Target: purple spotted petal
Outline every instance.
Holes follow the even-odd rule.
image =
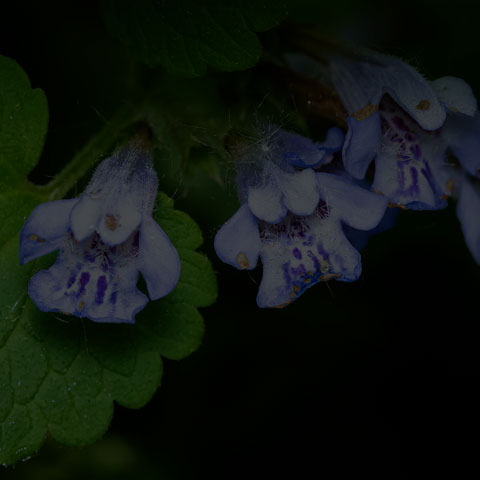
[[[470,86],[463,80],[459,78],[448,76],[437,79],[432,82],[432,86],[439,99],[447,108],[456,113],[461,113],[472,117],[477,111],[477,101]]]
[[[387,151],[382,151],[377,157],[375,171],[375,179],[372,186],[374,190],[383,194],[394,204],[403,205],[409,208],[420,209],[435,209],[442,208],[446,205],[444,200],[440,198],[437,192],[437,188],[430,170],[428,160],[422,158],[420,162],[412,162],[410,157],[400,158],[397,154]]]
[[[388,201],[385,196],[376,194],[369,191],[356,185],[351,181],[339,176],[327,173],[317,173],[316,177],[320,190],[320,195],[322,199],[328,206],[330,215],[340,219],[345,223],[356,229],[365,230],[369,230],[375,228],[381,220],[386,210]]]
[[[254,187],[250,187],[248,190],[248,205],[254,215],[258,218],[270,223],[276,223],[282,220],[288,211],[282,200],[282,192],[276,183],[268,178],[265,184]]]
[[[445,207],[446,203],[443,195],[448,194],[448,189],[445,166],[447,166],[446,157],[446,146],[440,130],[433,132],[429,132],[419,127],[413,118],[396,104],[390,96],[385,96],[380,105],[383,139],[382,146],[377,154],[375,165],[375,178],[372,186],[374,190],[386,195],[393,204],[404,206],[410,209],[436,209]]]
[[[56,263],[48,270],[41,271],[31,278],[28,293],[41,311],[58,311],[90,319],[97,322],[122,323],[134,323],[136,314],[148,303],[148,298],[136,288],[139,271],[143,273],[151,299],[156,299],[169,293],[179,280],[180,264],[177,252],[164,233],[151,217],[157,191],[157,179],[150,156],[146,150],[143,141],[137,138],[111,157],[107,158],[97,168],[81,199],[65,200],[43,204],[36,208],[22,229],[20,239],[20,259],[24,262],[60,248]]]
[[[263,266],[263,275],[257,298],[258,307],[282,307],[297,298],[308,288],[318,282],[335,278],[341,281],[352,281],[357,280],[361,272],[361,260],[360,255],[348,242],[342,230],[339,220],[328,216],[323,217],[320,213],[306,217],[287,217],[283,223],[287,226],[286,230],[279,225],[264,225],[261,259]]]
[[[49,270],[42,270],[31,278],[28,289],[30,297],[41,311],[57,311],[91,319],[97,322],[120,323],[134,323],[135,315],[148,303],[148,298],[136,289],[138,274],[136,259],[138,252],[138,235],[134,234],[124,244],[113,247],[104,244],[96,233],[79,243],[71,236],[65,239],[56,262]]]
[[[358,120],[352,117],[347,118],[349,128],[346,136],[342,154],[345,168],[347,172],[355,178],[360,179],[364,178],[367,169],[381,145],[382,137],[380,116],[377,111],[368,117],[362,120]]]
[[[149,294],[151,299],[155,300],[164,296],[171,292],[175,287],[178,281],[180,273],[180,262],[178,254],[168,237],[158,225],[150,216],[142,221],[140,230],[139,245],[139,269],[146,282]]]
[[[449,115],[442,130],[442,136],[444,140],[458,159],[465,170],[472,176],[480,176],[480,113],[477,111],[473,117],[458,115]]]
[[[465,242],[477,264],[480,264],[480,187],[479,182],[465,176],[464,180],[461,184],[460,189],[457,207],[457,215],[461,225],[464,236]]]
[[[72,199],[70,200],[60,200],[44,203],[37,206],[33,211],[25,223],[20,233],[20,241],[19,256],[21,265],[29,261],[47,254],[60,248],[62,242],[68,231],[70,213],[72,209],[78,201],[78,199]]]
[[[251,212],[247,204],[243,204],[240,208],[221,228],[216,234],[214,242],[215,251],[222,261],[231,265],[238,269],[252,269],[256,267],[261,246],[257,221]]]

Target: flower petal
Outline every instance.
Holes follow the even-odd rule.
[[[448,108],[454,112],[462,113],[469,116],[473,116],[477,110],[477,101],[471,87],[463,80],[459,78],[450,76],[445,76],[431,82],[433,88],[441,102]]]
[[[257,264],[260,251],[261,245],[257,220],[251,212],[247,204],[243,204],[239,209],[220,229],[215,236],[214,245],[215,250],[219,258],[224,262],[233,266],[238,269],[245,269],[249,270],[255,268]]]
[[[374,106],[378,104],[382,96],[387,93],[405,110],[410,114],[421,127],[427,130],[434,130],[440,128],[446,117],[445,109],[431,86],[414,68],[397,58],[364,49],[361,53],[362,60],[355,60],[337,57],[332,63],[332,80],[339,95],[350,115],[357,117],[364,114],[365,110],[370,104]]]
[[[370,230],[377,226],[383,217],[386,209],[388,201],[385,196],[376,194],[369,191],[356,185],[351,181],[337,175],[322,172],[315,175],[320,189],[320,196],[326,203],[328,207],[330,215],[340,219],[347,224],[357,229],[364,230]]]
[[[343,229],[346,237],[349,242],[357,251],[361,252],[366,246],[370,237],[377,234],[385,231],[395,226],[396,220],[401,209],[395,208],[387,208],[383,217],[377,226],[370,230],[359,230],[349,226],[348,224],[343,224]]]
[[[142,219],[141,210],[133,203],[131,198],[125,196],[117,199],[113,205],[103,207],[103,214],[97,227],[97,230],[104,242],[109,245],[117,245],[124,242],[138,227]]]
[[[283,219],[287,213],[287,209],[282,201],[282,193],[280,189],[274,181],[271,180],[262,185],[248,188],[248,205],[254,215],[258,218],[270,223],[277,223]]]
[[[477,264],[480,264],[480,218],[479,214],[480,210],[480,187],[477,182],[465,176],[460,188],[457,206],[457,215],[461,225],[466,244]]]
[[[461,115],[449,115],[442,130],[442,136],[444,140],[458,159],[465,170],[474,177],[480,175],[480,114],[477,110],[473,118]]]
[[[358,120],[352,117],[347,117],[347,120],[349,128],[346,136],[342,154],[345,168],[349,174],[358,179],[364,178],[367,169],[375,155],[381,144],[382,138],[380,114],[376,112],[362,120]]]
[[[410,158],[400,158],[395,152],[384,150],[377,155],[375,171],[375,178],[371,189],[382,193],[394,204],[402,205],[412,209],[437,209],[446,207],[445,201],[440,198],[436,183],[433,178],[429,164],[431,159],[427,160],[422,157],[419,162],[415,162]]]
[[[33,211],[22,228],[20,234],[20,241],[19,256],[21,265],[29,261],[47,254],[59,248],[68,232],[70,213],[74,205],[78,203],[79,199],[75,198],[76,199],[60,200],[44,203],[37,206]]]
[[[352,281],[357,280],[361,272],[361,260],[360,255],[350,244],[345,237],[338,219],[328,217],[323,218],[313,215],[308,217],[298,217],[306,224],[301,235],[288,235],[272,236],[266,235],[267,240],[264,240],[261,255],[263,266],[263,275],[257,297],[257,303],[259,307],[282,307],[299,297],[305,290],[318,282],[335,278],[341,281]]]
[[[56,311],[88,318],[96,322],[109,323],[134,323],[136,314],[147,304],[148,298],[135,288],[139,274],[133,262],[121,268],[121,274],[117,275],[117,271],[104,271],[92,263],[77,263],[74,267],[70,264],[68,255],[59,254],[55,264],[48,270],[42,270],[31,278],[28,287],[28,293],[34,302],[41,311]]]
[[[102,162],[97,168],[78,205],[72,213],[71,222],[72,230],[76,239],[81,242],[95,231],[99,232],[103,242],[109,245],[118,245],[126,241],[129,236],[136,230],[142,219],[143,213],[150,216],[156,196],[158,181],[155,171],[152,166],[150,156],[137,143],[133,142]]]
[[[330,62],[330,66],[332,79],[335,89],[338,93],[341,100],[350,115],[352,115],[364,109],[367,105],[373,101],[375,103],[380,101],[383,75],[382,72],[382,65],[355,60],[343,57],[337,57]]]
[[[401,60],[397,58],[385,55],[379,55],[386,66],[384,78],[382,82],[383,86],[383,93],[388,93],[395,101],[399,105],[412,116],[419,125],[426,130],[435,130],[441,127],[446,118],[446,114],[445,109],[428,81],[412,67]]]
[[[316,166],[321,163],[324,156],[324,152],[320,151],[318,147],[309,139],[300,135],[282,130],[280,130],[275,137],[277,144],[278,151],[282,153],[288,164],[297,166],[306,167]]]
[[[175,287],[178,282],[180,274],[180,260],[177,251],[165,233],[155,221],[150,216],[143,220],[140,228],[139,247],[139,260],[138,267],[146,282],[149,294],[151,299],[155,300],[164,296],[171,292]]]
[[[340,151],[342,148],[345,139],[345,135],[343,131],[337,127],[331,127],[327,132],[326,138],[324,142],[319,142],[316,144],[318,149],[322,151],[333,152]]]
[[[94,233],[97,228],[99,222],[102,214],[103,203],[101,197],[92,197],[88,195],[83,195],[80,200],[71,211],[70,220],[70,226],[74,236],[77,241],[82,241]]]
[[[319,195],[315,172],[311,169],[305,169],[301,171],[293,174],[284,174],[278,177],[279,186],[283,193],[283,203],[290,211],[297,215],[309,215],[313,213],[319,202]]]

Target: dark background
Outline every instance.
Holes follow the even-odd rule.
[[[149,404],[138,411],[117,407],[109,433],[98,444],[82,449],[66,447],[51,440],[31,459],[0,471],[1,479],[122,479],[273,478],[282,473],[294,478],[337,478],[344,475],[366,475],[377,478],[416,478],[419,474],[431,476],[449,469],[457,475],[475,466],[480,423],[477,391],[479,359],[478,305],[480,273],[463,242],[453,203],[443,212],[401,212],[396,227],[372,238],[363,253],[363,274],[359,282],[318,284],[284,310],[259,310],[254,302],[261,271],[239,272],[219,262],[211,248],[215,231],[225,219],[217,205],[236,206],[235,195],[198,173],[197,188],[186,195],[175,193],[176,207],[185,210],[201,225],[206,240],[202,249],[209,255],[219,276],[219,302],[203,311],[207,331],[201,349],[182,362],[166,361],[163,384]],[[29,75],[33,86],[45,90],[50,109],[50,125],[44,154],[31,179],[43,184],[102,127],[117,107],[135,90],[135,61],[107,34],[96,2],[53,4],[20,2],[0,12],[0,54],[16,59]],[[431,2],[406,1],[387,5],[339,0],[322,6],[292,1],[290,20],[315,22],[324,30],[404,58],[432,79],[446,74],[464,78],[480,96],[478,29],[473,1]],[[176,188],[166,183],[163,188],[172,195]],[[260,36],[268,43],[270,33]]]

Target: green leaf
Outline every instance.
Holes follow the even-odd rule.
[[[41,153],[47,129],[48,115],[46,97],[41,89],[31,89],[29,79],[17,63],[6,57],[0,56],[0,192],[6,186],[21,182],[35,165]]]
[[[227,2],[220,0],[213,0],[198,2],[194,0],[178,0],[172,1],[142,0],[135,2],[124,0],[103,0],[104,17],[111,33],[132,50],[141,61],[153,68],[163,66],[169,73],[184,76],[199,76],[205,74],[208,65],[223,71],[233,71],[247,69],[255,65],[261,54],[261,45],[255,33],[267,30],[279,24],[286,16],[287,12],[285,2],[270,0],[239,0]]]
[[[40,312],[27,295],[28,280],[35,272],[52,264],[55,253],[20,267],[18,257],[18,234],[25,220],[36,205],[47,200],[50,191],[37,188],[27,182],[25,176],[38,160],[46,127],[47,113],[45,100],[41,111],[38,98],[45,98],[40,91],[31,89],[25,75],[13,61],[0,57],[0,65],[7,65],[0,75],[0,112],[6,112],[18,100],[24,111],[35,112],[36,123],[27,115],[17,122],[19,132],[28,131],[28,135],[14,137],[7,132],[6,138],[13,139],[5,150],[0,146],[1,168],[8,172],[9,180],[0,194],[0,463],[10,464],[27,457],[41,446],[48,433],[55,439],[66,444],[80,446],[97,441],[107,430],[113,414],[114,402],[129,408],[138,408],[147,403],[161,383],[163,368],[162,358],[181,359],[195,351],[201,343],[204,331],[203,319],[197,309],[211,304],[216,299],[216,279],[209,262],[202,254],[193,251],[202,244],[201,230],[189,216],[176,210],[167,196],[159,194],[155,217],[178,249],[183,269],[177,288],[167,297],[150,303],[136,318],[136,325],[99,324],[72,316]]]

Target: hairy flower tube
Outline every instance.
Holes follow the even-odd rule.
[[[154,300],[165,296],[176,286],[180,272],[180,261],[177,253],[167,236],[151,216],[156,197],[158,182],[149,154],[139,141],[133,141],[98,166],[83,194],[77,198],[47,202],[36,207],[25,223],[20,233],[19,263],[23,264],[53,251],[59,250],[55,264],[47,270],[38,271],[29,281],[28,292],[33,301],[41,311],[55,311],[88,318],[95,322],[118,323],[134,323],[136,314],[145,307],[148,297],[136,288],[139,271],[145,280],[150,298]]]
[[[319,165],[314,160],[313,149],[320,150],[320,162],[324,155],[322,147],[300,136],[279,131],[267,139],[267,145],[250,151],[239,161],[238,188],[242,204],[238,211],[221,227],[215,238],[215,249],[221,260],[239,269],[254,269],[260,257],[263,265],[263,275],[257,297],[257,304],[261,307],[282,307],[299,297],[305,290],[318,282],[334,278],[341,281],[356,281],[361,273],[361,256],[347,240],[342,228],[342,222],[358,229],[372,229],[381,221],[387,205],[387,198],[370,192],[341,176],[307,169],[296,171],[290,162]],[[261,211],[251,199],[251,186],[272,193],[265,196]],[[309,162],[307,152],[312,154]],[[264,150],[268,151],[269,155],[264,155]]]

